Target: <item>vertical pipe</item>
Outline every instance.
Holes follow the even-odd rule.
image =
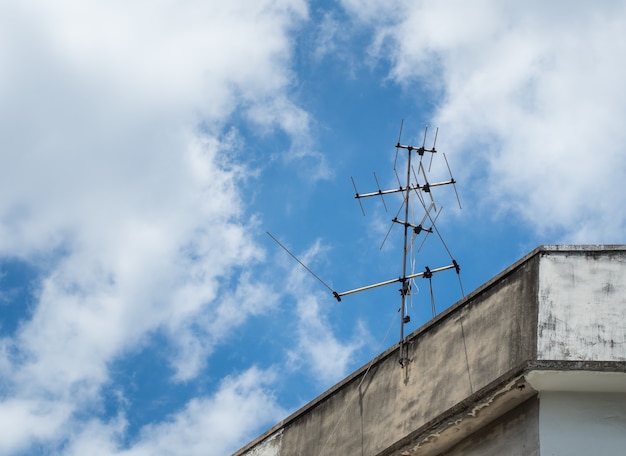
[[[407,172],[405,204],[404,232],[403,251],[403,267],[402,271],[401,304],[400,335],[400,364],[404,367],[405,361],[408,361],[408,353],[405,355],[406,350],[404,337],[405,311],[406,295],[408,291],[408,285],[406,277],[407,265],[408,231],[409,207],[410,189],[411,153],[412,149],[408,147]]]

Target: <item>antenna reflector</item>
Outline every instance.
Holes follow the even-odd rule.
[[[373,173],[377,186],[379,195],[380,195],[382,202],[386,212],[388,212],[387,205],[386,207],[385,201],[383,197],[383,194],[381,189],[375,172]]]
[[[361,202],[360,200],[360,196],[356,187],[355,181],[354,180],[351,175],[351,179],[355,192],[355,197],[358,201],[362,212],[363,216],[365,216],[365,212]]]
[[[452,175],[450,167],[445,153],[443,153],[444,159],[446,163],[450,176],[451,181],[457,200],[459,207],[459,209],[463,209],[462,208],[459,197],[456,187],[456,182]]]
[[[429,168],[429,173],[431,170],[431,168],[433,160],[434,154],[436,153],[436,149],[435,147],[438,134],[438,127],[437,127],[435,135],[431,152],[432,152],[430,159]]]
[[[397,175],[396,169],[398,154],[399,149],[401,146],[401,142],[400,144],[403,127],[404,118],[401,121],[400,129],[396,146],[396,150],[394,162],[394,166],[393,168]],[[400,182],[399,180],[398,178],[398,182]]]

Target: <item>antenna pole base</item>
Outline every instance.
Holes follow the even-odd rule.
[[[400,340],[399,345],[399,357],[398,361],[402,368],[407,367],[411,360],[409,357],[408,349],[409,349],[408,345],[409,345],[406,338],[404,338]]]

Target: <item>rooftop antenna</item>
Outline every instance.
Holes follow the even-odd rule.
[[[400,351],[399,362],[403,368],[410,362],[404,328],[410,320],[407,310],[408,298],[411,294],[411,284],[414,279],[420,277],[429,280],[430,298],[433,317],[437,316],[432,285],[432,278],[434,274],[452,269],[456,270],[462,295],[464,293],[460,277],[460,266],[454,258],[436,226],[436,222],[443,208],[437,208],[432,192],[432,188],[453,185],[459,206],[461,205],[447,158],[443,154],[450,177],[447,181],[431,183],[428,178],[434,156],[437,152],[435,146],[438,130],[436,130],[432,148],[425,148],[428,127],[425,128],[422,145],[418,147],[401,143],[403,124],[402,120],[398,140],[395,146],[396,152],[394,163],[394,172],[398,181],[398,188],[382,190],[377,177],[374,172],[377,191],[368,193],[358,193],[355,181],[351,178],[357,200],[364,216],[365,211],[360,199],[379,196],[387,212],[387,206],[383,196],[397,193],[402,194],[403,200],[381,244],[381,249],[387,240],[394,225],[402,225],[403,232],[402,275],[396,278],[341,292],[336,291],[309,268],[269,232],[267,234],[333,294],[337,301],[341,301],[344,296],[395,283],[401,283],[400,292],[401,300],[400,339],[399,343]],[[420,272],[408,271],[410,256],[414,251],[414,241],[423,232],[425,236],[416,252],[421,251],[427,236],[432,233],[436,233],[450,258],[451,264],[433,268],[427,266]],[[424,212],[420,222],[416,224],[409,221],[412,195],[416,196]],[[397,167],[399,152],[405,150],[407,159],[405,184],[403,187]],[[422,162],[425,154],[431,154],[427,173]],[[412,162],[415,153],[418,157],[417,172]],[[423,193],[428,194],[429,199],[427,206]],[[404,209],[404,220],[397,218]],[[430,227],[424,226],[430,222]]]
[[[340,300],[344,296],[378,287],[395,283],[402,284],[399,290],[401,298],[400,310],[401,314],[400,325],[400,354],[399,361],[402,367],[406,366],[409,361],[407,342],[404,331],[406,325],[410,320],[407,310],[407,301],[411,293],[411,282],[418,276],[429,280],[431,307],[434,318],[436,311],[432,283],[433,274],[454,268],[459,278],[460,285],[460,266],[452,256],[439,231],[436,226],[436,221],[441,212],[442,208],[437,208],[432,192],[433,188],[449,185],[453,185],[459,206],[461,207],[451,170],[444,153],[444,159],[450,176],[449,180],[438,182],[429,182],[428,175],[431,170],[433,159],[437,151],[435,147],[438,134],[438,128],[436,129],[432,148],[425,147],[428,134],[428,127],[425,128],[421,146],[402,144],[401,140],[403,125],[403,120],[400,126],[400,132],[395,146],[396,152],[394,163],[394,172],[399,185],[396,189],[382,190],[375,175],[377,191],[368,193],[359,193],[353,178],[352,180],[356,193],[355,197],[359,202],[363,214],[365,214],[361,200],[369,197],[386,195],[400,193],[403,197],[400,208],[393,219],[391,225],[384,238],[381,247],[386,243],[394,224],[402,225],[403,229],[402,272],[401,277],[342,292],[333,292],[336,299]],[[408,270],[410,257],[416,237],[423,232],[425,236],[418,249],[419,254],[427,235],[434,232],[438,235],[451,259],[451,264],[435,268],[425,267],[424,271],[416,273]],[[416,196],[425,212],[419,223],[411,223],[409,219],[410,213],[412,196]],[[398,158],[401,151],[406,151],[406,173],[404,186],[398,171]],[[423,163],[423,159],[425,154],[430,154],[430,158],[427,172]],[[404,220],[397,218],[404,209]],[[423,194],[429,195],[427,204]],[[424,225],[430,221],[430,228]],[[413,162],[417,158],[417,165]]]

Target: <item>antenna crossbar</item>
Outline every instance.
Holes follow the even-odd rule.
[[[410,145],[403,145],[399,143],[397,143],[395,148],[401,149],[405,149],[409,151],[410,152],[414,152],[418,153],[418,155],[422,156],[425,152],[431,153],[433,154],[437,152],[435,149],[427,149],[423,147],[418,147]]]
[[[399,282],[404,282],[414,278],[421,277],[451,269],[455,269],[455,264],[450,265],[434,269],[425,268],[427,269],[422,272],[416,273],[393,279],[354,289],[343,292],[338,293],[337,292],[335,296],[337,299],[344,296],[379,287]]]
[[[418,234],[423,231],[430,233],[434,232],[433,231],[432,228],[426,228],[422,226],[424,225],[417,225],[404,221],[402,221],[396,218],[395,218],[391,220],[393,222],[401,225],[406,226],[413,228],[415,233]]]
[[[429,183],[424,185],[413,185],[406,187],[399,187],[398,189],[384,190],[379,190],[375,192],[365,193],[359,194],[358,192],[355,196],[356,199],[366,198],[368,197],[398,193],[407,191],[407,189],[410,191],[417,190],[421,190],[425,192],[429,192],[431,187],[435,187],[453,184],[457,183],[453,179],[451,180],[433,183]]]

